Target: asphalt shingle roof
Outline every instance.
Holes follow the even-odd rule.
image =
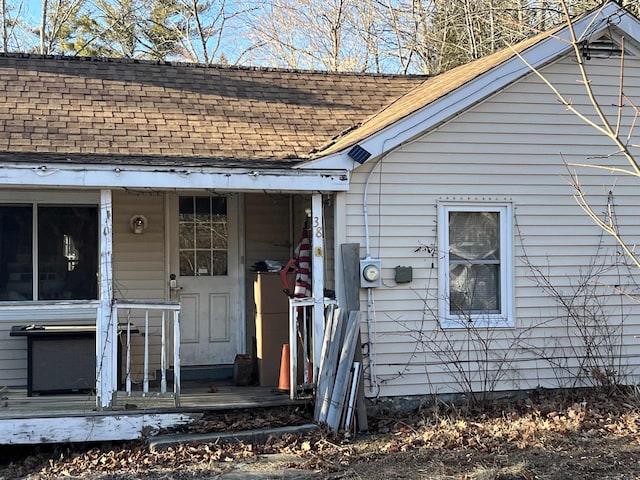
[[[511,47],[500,50],[490,55],[478,59],[427,79],[368,118],[356,129],[345,133],[322,149],[318,154],[327,155],[343,150],[359,142],[436,101],[517,55],[528,48],[553,35],[559,28],[538,34]]]
[[[200,163],[229,165],[262,164],[283,166],[306,158],[344,132],[354,128],[370,116],[426,79],[422,76],[343,74],[235,67],[221,67],[125,60],[0,54],[0,160],[34,161],[41,156],[68,162]]]
[[[51,161],[94,163],[130,163],[154,165],[191,165],[287,167],[299,162],[340,152],[444,97],[562,29],[562,25],[501,51],[433,77],[393,75],[351,74],[150,62],[131,60],[0,54],[0,161],[33,161],[44,157]]]

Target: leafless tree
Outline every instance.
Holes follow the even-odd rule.
[[[27,28],[39,39],[31,38],[31,49],[46,53],[122,56],[162,59],[181,59],[202,63],[250,63],[258,65],[339,71],[435,74],[495,51],[559,22],[564,16],[560,0],[328,0],[321,2],[313,0],[43,0],[40,18]],[[29,21],[14,10],[10,19],[8,14],[13,0],[0,0],[2,23],[2,47],[7,50],[11,41],[11,30],[18,22],[28,26]],[[601,0],[567,0],[567,9],[572,16],[596,5]],[[638,10],[637,0],[620,0],[632,9]]]
[[[382,52],[383,42],[387,42],[386,33],[381,23],[384,6],[370,0],[329,0],[322,2],[311,0],[272,0],[264,3],[260,9],[256,9],[249,20],[251,27],[250,40],[256,47],[252,53],[252,58],[259,64],[272,64],[292,68],[319,69],[333,71],[360,71],[371,70],[376,71],[386,67]]]
[[[42,0],[42,7],[40,28],[39,32],[40,44],[40,54],[44,54],[45,52],[46,37],[47,21],[49,7],[48,0]]]
[[[550,0],[333,0],[316,2],[310,0],[264,0],[258,4],[246,22],[247,32],[251,32],[254,50],[252,58],[256,63],[294,68],[308,68],[349,71],[363,71],[411,73],[437,73],[491,53],[525,38],[560,21],[560,5]],[[571,14],[580,13],[593,4],[594,0],[574,0],[570,8]]]
[[[0,51],[5,52],[14,51],[18,51],[26,49],[29,42],[25,40],[24,28],[25,23],[23,19],[25,10],[25,0],[0,0]],[[28,38],[31,34],[30,32],[27,36]]]
[[[8,21],[7,0],[0,0],[0,20],[2,23],[1,27],[2,45],[2,51],[7,53],[8,49],[8,34],[7,25]]]
[[[207,64],[216,62],[223,63],[239,63],[245,53],[253,48],[252,44],[246,40],[240,21],[245,16],[258,8],[256,5],[233,2],[226,0],[180,0],[178,7],[178,12],[181,17],[179,24],[180,32],[180,45],[179,54],[189,61]]]
[[[635,245],[627,242],[620,233],[617,223],[612,220],[612,216],[606,211],[603,217],[597,213],[591,205],[581,185],[579,177],[572,168],[577,167],[595,168],[617,174],[624,174],[640,178],[640,165],[634,155],[634,149],[640,148],[640,144],[633,142],[636,137],[635,128],[640,114],[640,110],[632,98],[625,93],[624,62],[625,58],[624,37],[622,41],[620,56],[620,78],[618,102],[614,119],[610,119],[605,112],[594,90],[593,83],[587,70],[582,46],[584,39],[577,36],[572,23],[569,9],[565,1],[560,0],[570,33],[570,41],[579,71],[580,82],[595,114],[595,118],[589,116],[573,103],[573,99],[564,96],[553,83],[538,70],[529,65],[533,72],[553,91],[560,103],[585,123],[593,128],[595,132],[611,142],[615,149],[607,158],[620,156],[626,160],[628,168],[608,165],[604,163],[598,164],[588,164],[568,163],[571,183],[574,189],[574,197],[585,213],[604,231],[613,237],[628,257],[640,268],[640,259],[635,250]],[[624,118],[632,118],[626,130],[623,123]]]

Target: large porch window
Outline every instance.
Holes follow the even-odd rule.
[[[97,279],[98,259],[98,207],[90,205],[47,205],[24,204],[8,205],[0,205],[0,301],[43,300],[88,300],[97,299],[98,293]]]

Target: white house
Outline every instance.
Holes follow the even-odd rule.
[[[637,174],[614,141],[587,122],[604,125],[586,92],[568,27],[563,27],[426,81],[332,144],[312,166],[350,168],[349,150],[354,144],[372,155],[364,164],[352,170],[349,191],[337,194],[336,243],[357,242],[363,246],[362,255],[382,262],[382,286],[361,291],[361,309],[369,314],[364,336],[367,343],[369,395],[385,397],[442,393],[471,393],[544,387],[564,387],[638,381],[637,268],[610,234],[604,233],[580,207],[573,184],[578,184],[584,200],[605,224],[612,224],[631,250],[638,243],[640,231],[634,213],[638,203]],[[573,27],[586,75],[605,117],[632,155],[638,155],[639,43],[640,25],[637,19],[612,2],[575,21]]]
[[[3,415],[2,443],[128,438],[119,426],[118,391],[129,390],[130,382],[167,384],[163,372],[233,364],[239,354],[252,354],[261,340],[252,266],[260,260],[288,260],[304,223],[312,229],[314,365],[318,363],[326,289],[334,291],[341,306],[353,284],[344,280],[341,245],[359,243],[362,268],[372,266],[356,288],[367,320],[362,326],[365,390],[370,398],[446,393],[470,393],[636,381],[640,319],[635,311],[635,268],[616,242],[583,213],[568,179],[574,174],[590,206],[632,246],[639,241],[637,179],[617,145],[563,105],[553,87],[587,117],[601,123],[586,94],[567,26],[434,77],[340,74],[19,55],[0,55],[0,265],[0,386],[33,391],[33,363],[27,341],[63,325],[65,331],[93,330],[96,356],[87,360],[95,374],[95,403],[73,417],[83,419],[63,437],[51,435],[47,409]],[[640,96],[640,21],[612,2],[574,21],[587,76],[610,124],[617,124],[632,153],[637,152],[634,103]],[[89,439],[85,425],[97,416],[110,420]],[[169,422],[187,421],[170,408],[163,411]],[[139,436],[143,422],[126,434]]]

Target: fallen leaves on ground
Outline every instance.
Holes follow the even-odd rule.
[[[369,418],[371,432],[350,438],[344,435],[332,435],[322,427],[309,435],[287,434],[280,438],[270,437],[263,444],[219,443],[184,444],[152,453],[142,441],[101,448],[67,448],[45,453],[33,453],[0,465],[0,478],[16,478],[31,474],[38,478],[81,477],[93,472],[130,473],[160,472],[182,468],[198,472],[221,472],[224,466],[273,453],[292,454],[301,460],[297,467],[323,472],[339,472],[371,462],[396,462],[408,469],[417,469],[428,451],[430,462],[442,457],[443,470],[456,469],[450,463],[472,463],[474,456],[482,459],[491,458],[496,464],[501,458],[524,457],[528,454],[542,457],[547,452],[557,455],[579,449],[586,452],[581,464],[591,461],[609,465],[614,469],[619,462],[615,452],[608,452],[604,439],[623,439],[625,445],[638,445],[640,422],[640,399],[635,392],[619,392],[583,391],[574,393],[544,392],[517,403],[496,403],[472,406],[438,404],[403,415],[384,412]],[[306,409],[274,409],[246,412],[231,412],[207,415],[200,423],[188,428],[193,433],[244,430],[307,423],[312,419]],[[476,467],[468,473],[439,478],[535,478],[526,467],[521,467],[519,477],[499,465],[490,468]],[[640,464],[630,465],[626,462],[624,468],[640,476]],[[590,458],[589,445],[597,446],[598,456]],[[574,461],[572,453],[567,456],[569,464]],[[623,476],[605,477],[600,474],[600,478],[627,478]],[[375,472],[368,472],[369,478],[375,478]],[[583,471],[580,478],[589,478]]]

